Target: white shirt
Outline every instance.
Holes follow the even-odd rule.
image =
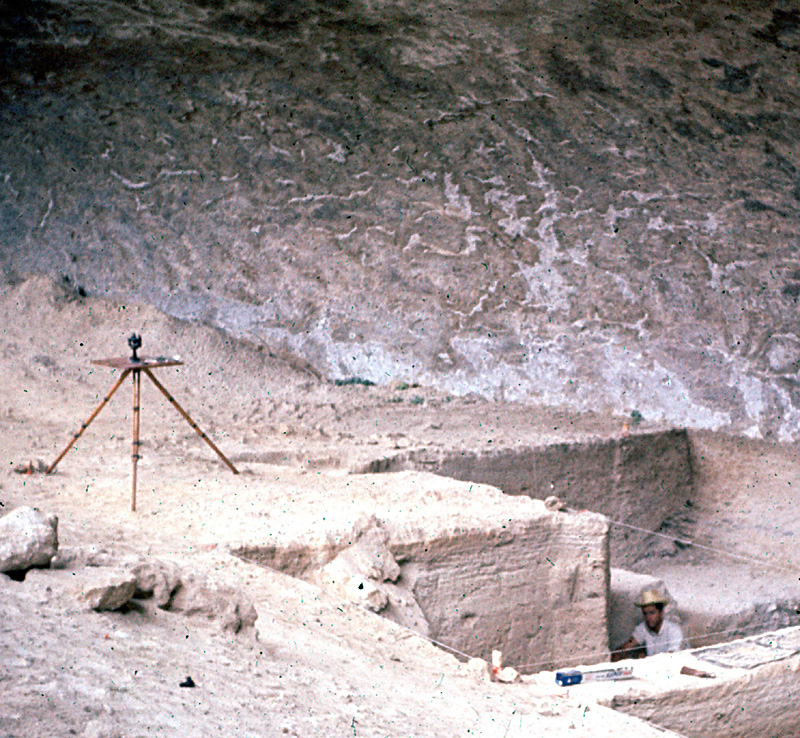
[[[643,621],[633,629],[632,637],[635,641],[646,646],[647,655],[650,656],[661,653],[667,653],[679,651],[684,647],[683,629],[676,623],[664,620],[658,633],[651,631]]]

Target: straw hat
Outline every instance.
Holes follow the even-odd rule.
[[[669,596],[655,589],[645,589],[640,595],[639,599],[636,603],[636,606],[642,607],[655,604],[663,604],[665,605],[670,602]]]

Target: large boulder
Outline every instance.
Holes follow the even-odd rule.
[[[49,565],[58,548],[57,526],[58,521],[56,515],[48,515],[30,507],[18,507],[0,519],[0,571],[5,572],[26,570],[35,567],[45,567]]]

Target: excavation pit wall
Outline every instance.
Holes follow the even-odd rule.
[[[374,462],[368,468],[375,473],[406,469],[421,469],[461,479],[495,485],[510,496],[558,496],[574,509],[598,509],[612,519],[671,536],[691,538],[686,502],[704,490],[693,490],[692,465],[687,434],[681,430],[624,437],[475,452],[440,448],[410,449]],[[743,738],[751,736],[792,737],[800,734],[800,711],[795,694],[800,665],[800,649],[782,655],[779,648],[768,661],[743,667],[719,665],[702,659],[698,648],[623,664],[633,664],[634,678],[620,682],[584,684],[564,690],[556,686],[554,672],[545,670],[523,678],[532,685],[551,690],[555,698],[570,698],[611,708],[690,738]],[[624,570],[631,564],[644,571],[659,561],[659,547],[668,555],[676,550],[652,535],[611,525],[611,559],[622,568],[615,570],[618,583],[609,590],[609,600],[616,594],[619,602],[609,602],[610,627],[619,643],[626,639],[641,613],[632,604],[643,584],[667,583],[681,606],[670,613],[682,622],[693,643],[722,646],[749,657],[755,641],[770,642],[769,628],[782,618],[795,625],[800,607],[794,604],[799,593],[785,582],[768,581],[764,574],[750,575],[742,564],[711,562],[680,568],[662,558],[654,576]],[[707,566],[712,568],[733,593],[715,598],[713,612],[706,613],[703,596],[709,591]],[[775,632],[776,643],[788,633],[800,645],[800,627]],[[713,674],[711,679],[681,674],[684,665]],[[557,666],[572,668],[582,660],[566,658]],[[620,577],[635,579],[627,589],[618,582]],[[742,631],[759,635],[735,641]]]
[[[800,623],[800,586],[795,578],[750,570],[741,560],[717,560],[706,551],[694,556],[689,563],[679,561],[687,539],[695,539],[695,527],[702,524],[703,488],[694,484],[691,440],[684,430],[654,429],[604,437],[541,438],[539,444],[516,445],[469,450],[435,446],[406,449],[373,461],[363,467],[377,473],[401,469],[424,469],[432,473],[495,486],[510,496],[529,496],[542,499],[555,494],[570,509],[590,509],[605,514],[610,522],[610,555],[611,567],[608,616],[609,642],[615,647],[626,641],[642,614],[633,604],[644,587],[666,588],[674,598],[669,614],[681,623],[692,645],[709,644]],[[770,551],[757,552],[759,558],[769,559]]]
[[[624,524],[611,526],[611,563],[615,567],[631,568],[644,556],[667,543],[645,531],[679,535],[691,502],[692,469],[688,434],[682,428],[606,437],[474,450],[439,447],[408,449],[365,464],[362,471],[376,473],[406,470],[426,471],[458,480],[491,485],[510,495],[543,499],[557,495],[570,509],[595,511]]]
[[[331,478],[330,495],[311,524],[303,504],[289,506],[278,516],[271,514],[269,542],[244,543],[231,547],[242,558],[318,584],[336,597],[363,606],[435,641],[462,659],[477,657],[489,660],[494,649],[502,651],[504,663],[527,673],[584,657],[598,662],[607,658],[608,527],[604,517],[593,513],[553,512],[539,500],[505,495],[499,489],[417,472],[399,473]]]

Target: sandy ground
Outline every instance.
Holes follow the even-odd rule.
[[[460,661],[417,636],[373,614],[330,597],[309,584],[235,558],[227,549],[242,538],[243,511],[268,527],[277,503],[292,504],[291,485],[313,496],[308,519],[326,514],[326,488],[350,469],[393,450],[421,444],[515,444],[531,439],[589,437],[620,432],[622,418],[581,416],[449,396],[398,382],[386,387],[326,384],[288,357],[271,357],[263,347],[230,343],[219,333],[174,322],[150,308],[77,298],[42,278],[2,290],[0,364],[5,379],[0,395],[0,502],[6,511],[24,503],[58,515],[60,548],[66,561],[112,564],[142,557],[167,559],[241,588],[254,602],[259,615],[254,633],[224,634],[215,623],[139,604],[121,613],[95,613],[82,610],[67,596],[70,569],[32,572],[22,583],[1,577],[0,618],[0,733],[10,736],[281,735],[313,736],[576,735],[576,727],[593,736],[643,734],[635,720],[584,704],[574,695],[557,699],[527,683],[508,685],[480,681]],[[131,512],[131,396],[127,381],[51,475],[18,473],[22,465],[52,462],[115,381],[115,371],[90,364],[93,358],[129,355],[125,338],[134,331],[143,335],[145,355],[180,355],[185,365],[158,370],[160,380],[241,472],[234,475],[145,378],[142,388],[142,458],[138,466],[137,512]],[[789,453],[778,473],[774,457],[752,443],[726,487],[714,472],[730,449],[705,437],[702,473],[711,493],[698,504],[707,513],[715,504],[752,499],[749,519],[764,520],[763,504],[748,496],[747,481],[760,474],[761,493],[788,488],[796,468]],[[780,500],[779,533],[787,532],[793,498],[786,492]],[[706,539],[724,545],[720,530],[699,526]],[[196,688],[178,687],[190,675]]]

